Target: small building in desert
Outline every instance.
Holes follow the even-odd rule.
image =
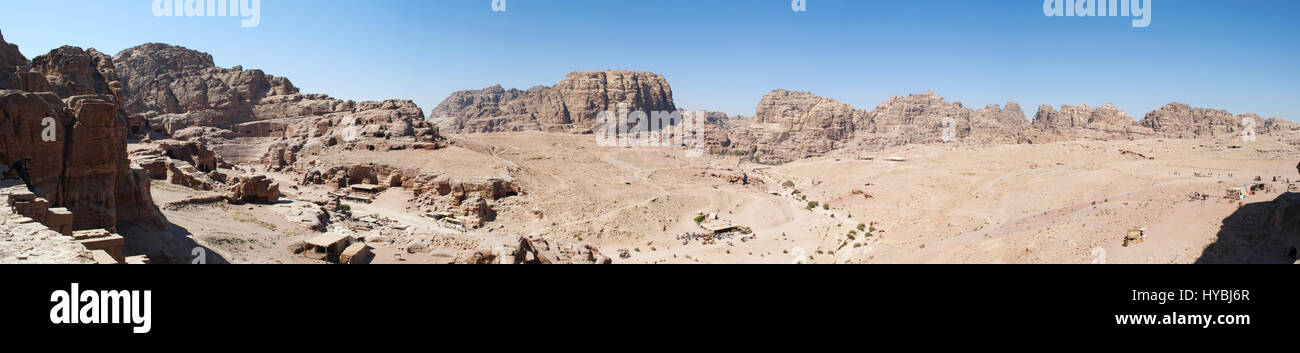
[[[350,190],[357,193],[368,194],[374,195],[379,193],[383,191],[383,187],[379,185],[371,184],[357,184],[349,186]]]
[[[309,257],[322,260],[329,260],[338,258],[351,244],[351,239],[348,235],[335,233],[325,233],[311,238],[305,241],[306,248],[304,253]]]

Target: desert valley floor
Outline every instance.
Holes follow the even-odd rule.
[[[1300,195],[1293,186],[1300,157],[1300,124],[1286,119],[1171,102],[1136,119],[1114,104],[1040,105],[1031,117],[1016,101],[974,108],[931,91],[885,98],[876,108],[864,109],[807,91],[774,89],[759,99],[751,116],[680,107],[664,74],[624,70],[575,71],[552,85],[510,90],[498,85],[455,92],[429,110],[411,100],[353,101],[302,91],[288,79],[241,67],[219,68],[210,53],[152,42],[110,54],[66,45],[30,59],[0,38],[0,252],[0,263],[818,263],[1293,263],[1300,229]],[[596,136],[622,136],[614,141],[673,140],[667,147],[615,147]]]
[[[874,153],[840,153],[778,165],[749,164],[734,157],[687,158],[681,149],[598,147],[591,135],[526,132],[452,136],[451,147],[435,151],[354,152],[321,157],[347,162],[442,170],[467,176],[512,175],[522,192],[498,202],[495,218],[479,230],[467,230],[434,220],[411,203],[412,193],[399,187],[385,189],[372,203],[346,202],[353,218],[371,221],[359,227],[329,228],[366,237],[375,254],[372,263],[447,263],[465,259],[466,253],[511,247],[521,235],[538,235],[567,242],[588,244],[621,263],[1290,263],[1288,239],[1267,235],[1268,209],[1254,206],[1274,201],[1296,177],[1297,145],[1266,138],[1245,145],[1239,139],[1193,140],[1082,141],[979,147],[911,145]],[[127,239],[170,239],[190,237],[231,263],[320,263],[292,252],[288,247],[320,233],[294,221],[300,206],[325,196],[333,187],[302,184],[298,174],[270,173],[282,186],[285,198],[275,205],[167,204],[199,195],[199,191],[162,182],[153,183],[152,194],[170,223],[168,236]],[[706,232],[695,221],[700,214],[751,229],[752,233],[711,242],[680,239],[681,234]],[[1253,183],[1257,176],[1274,190],[1248,196],[1242,204],[1223,198],[1224,189]],[[1132,227],[1148,228],[1148,242],[1124,247],[1122,238]],[[1210,195],[1206,200],[1190,200],[1196,192]]]

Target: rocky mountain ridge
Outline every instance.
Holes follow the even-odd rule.
[[[597,116],[604,111],[616,111],[620,104],[627,104],[630,111],[654,112],[659,111],[672,112],[677,111],[670,86],[662,75],[644,72],[608,70],[569,73],[563,81],[551,87],[539,86],[523,91],[516,89],[505,90],[499,84],[480,90],[470,90],[455,92],[430,113],[444,131],[459,133],[476,133],[531,130],[589,132],[598,128]]]

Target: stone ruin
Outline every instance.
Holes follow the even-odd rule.
[[[48,264],[59,263],[82,264],[146,264],[151,261],[144,255],[127,257],[123,254],[124,238],[105,229],[73,231],[74,213],[66,208],[56,207],[52,208],[49,200],[27,190],[27,186],[7,180],[0,192],[0,233],[11,233],[0,242],[0,263],[41,263]]]

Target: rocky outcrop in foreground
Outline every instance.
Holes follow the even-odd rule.
[[[7,165],[25,157],[31,157],[32,184],[54,205],[68,208],[76,215],[74,229],[115,229],[121,223],[161,226],[162,221],[149,193],[147,176],[141,171],[132,169],[126,153],[126,117],[120,106],[119,82],[113,69],[97,51],[70,47],[62,47],[31,60],[32,67],[13,68],[22,90],[0,90],[0,162]],[[6,43],[0,42],[0,48],[12,48]]]
[[[598,125],[597,116],[604,111],[617,111],[619,104],[627,104],[629,111],[654,112],[658,111],[671,112],[677,111],[671,88],[663,76],[653,73],[624,71],[571,72],[564,80],[552,87],[539,86],[523,91],[516,89],[507,90],[498,85],[479,90],[460,91],[452,94],[430,113],[443,130],[458,133],[481,133],[531,130],[588,132],[595,131]]]

